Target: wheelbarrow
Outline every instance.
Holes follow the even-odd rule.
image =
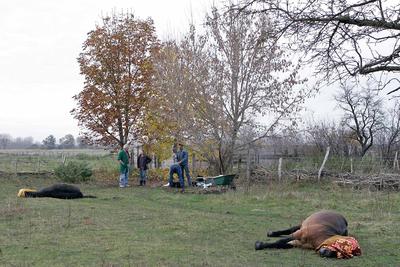
[[[225,174],[227,175],[222,175],[207,177],[198,177],[196,180],[196,186],[207,188],[213,186],[226,186],[233,189],[236,189],[235,184],[234,186],[233,180],[236,176],[236,174]]]

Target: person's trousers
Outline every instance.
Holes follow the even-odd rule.
[[[147,180],[147,170],[141,169],[140,170],[140,182],[143,182]]]
[[[124,173],[120,173],[119,180],[119,185],[120,187],[124,187],[128,186],[128,175],[129,171],[127,169]]]
[[[177,173],[178,175],[179,181],[182,189],[183,187],[184,189],[184,181],[182,173],[182,170],[180,166],[176,164],[170,167],[169,176],[169,185],[172,186],[173,182],[173,177],[174,173]]]
[[[189,186],[193,185],[191,183],[191,178],[189,170],[189,168],[188,164],[184,165],[181,165],[182,173],[182,177],[186,176],[188,185]]]

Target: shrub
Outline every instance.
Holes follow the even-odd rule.
[[[154,181],[168,181],[169,175],[169,169],[167,168],[163,168],[165,169],[158,168],[160,169],[149,169],[148,174],[149,178]]]
[[[62,164],[58,166],[55,170],[55,175],[63,181],[73,183],[77,182],[81,182],[89,180],[92,175],[92,169],[87,165],[89,164],[82,162],[70,161],[65,164]]]

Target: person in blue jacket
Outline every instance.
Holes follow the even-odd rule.
[[[184,181],[182,173],[182,170],[179,164],[175,163],[170,166],[169,175],[169,187],[177,187],[177,184],[174,181],[174,174],[177,174],[178,176],[179,181],[179,185],[178,187],[180,187],[182,192],[184,192]]]
[[[182,170],[182,174],[183,178],[185,175],[187,179],[188,186],[191,186],[191,178],[189,170],[189,162],[188,160],[189,156],[188,152],[184,149],[184,147],[183,143],[178,143],[177,160],[179,162],[177,162],[180,166]]]

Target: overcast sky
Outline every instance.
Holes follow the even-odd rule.
[[[51,133],[58,139],[70,133],[76,137],[79,132],[76,122],[69,113],[75,104],[71,97],[83,88],[83,78],[79,73],[79,67],[76,59],[81,51],[81,46],[85,39],[87,32],[93,29],[103,15],[108,14],[113,10],[130,10],[139,18],[151,17],[155,22],[159,38],[163,39],[169,36],[175,37],[180,33],[185,32],[192,17],[199,24],[207,9],[213,2],[208,0],[60,0],[1,0],[0,6],[0,133],[8,133],[14,138],[19,136],[24,137],[31,136],[37,141],[41,141]]]
[[[196,24],[201,22],[207,9],[214,3],[221,4],[223,0],[80,0],[1,0],[0,6],[0,134],[5,133],[9,134],[13,137],[25,137],[32,136],[36,141],[40,142],[51,133],[58,139],[68,134],[72,134],[77,138],[79,131],[77,123],[69,113],[75,106],[72,96],[78,93],[83,88],[83,78],[79,73],[79,67],[76,60],[87,33],[95,27],[101,20],[102,15],[108,14],[112,11],[131,10],[138,18],[145,18],[150,17],[154,20],[159,38],[176,37],[187,31],[189,22],[193,19]],[[316,107],[323,101],[328,103],[324,105],[328,112],[333,109],[334,103],[329,103],[331,96],[327,95],[315,100],[310,100],[308,104],[311,108]]]

